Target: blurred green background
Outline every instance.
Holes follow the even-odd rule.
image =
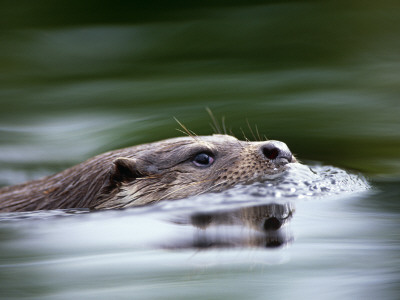
[[[228,128],[241,139],[243,130],[248,138],[252,138],[247,121],[270,139],[283,140],[301,160],[313,160],[361,171],[374,179],[398,179],[400,174],[400,38],[400,4],[394,1],[250,1],[40,1],[0,1],[0,141],[1,185],[10,184],[57,171],[103,151],[180,135],[174,116],[198,134],[212,133],[205,107],[210,107],[218,119],[225,117]]]

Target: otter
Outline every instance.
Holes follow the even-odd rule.
[[[275,178],[284,172],[288,164],[296,162],[296,158],[292,154],[284,142],[271,140],[262,142],[241,141],[231,135],[215,134],[210,136],[185,136],[121,149],[98,155],[82,163],[51,176],[21,184],[0,189],[0,211],[4,212],[80,208],[88,208],[92,210],[107,209],[117,209],[144,205],[163,200],[183,198],[207,192],[218,192],[240,183],[244,184]]]

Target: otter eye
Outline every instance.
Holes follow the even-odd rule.
[[[206,153],[200,153],[196,155],[193,161],[194,164],[199,167],[203,167],[211,165],[214,161],[214,158],[210,155]]]

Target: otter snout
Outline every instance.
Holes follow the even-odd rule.
[[[285,164],[291,162],[295,160],[291,152],[285,143],[278,141],[268,141],[268,142],[262,145],[260,149],[262,153],[267,159],[276,161],[276,162]]]

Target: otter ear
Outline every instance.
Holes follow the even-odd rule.
[[[113,164],[111,172],[111,180],[115,182],[130,181],[143,176],[144,175],[139,172],[138,165],[136,159],[129,158],[123,157],[119,157],[113,161]]]

